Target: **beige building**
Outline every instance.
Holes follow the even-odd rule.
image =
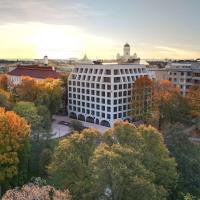
[[[186,95],[187,92],[190,87],[195,84],[200,85],[200,64],[199,62],[195,62],[189,61],[187,62],[178,62],[168,63],[165,68],[160,68],[162,69],[156,68],[148,68],[152,78],[153,79],[160,81],[158,80],[168,80],[172,82],[175,86],[179,87],[182,94],[182,95]]]

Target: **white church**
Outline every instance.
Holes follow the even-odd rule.
[[[131,63],[140,64],[140,58],[138,57],[136,53],[135,52],[132,56],[131,53],[131,48],[129,44],[127,43],[126,43],[123,48],[123,55],[121,55],[118,53],[116,57],[116,58],[119,64],[120,63],[128,63],[126,62]]]

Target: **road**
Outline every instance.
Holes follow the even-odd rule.
[[[51,134],[53,135],[52,138],[53,139],[57,138],[62,137],[70,133],[73,130],[66,124],[69,124],[70,123],[72,119],[71,119],[66,116],[55,115],[53,116],[52,129]],[[104,133],[108,128],[106,127],[91,123],[87,122],[82,122],[82,123],[84,127],[93,128],[97,129],[100,133]]]

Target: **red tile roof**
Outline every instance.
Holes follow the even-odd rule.
[[[19,76],[29,76],[31,77],[40,79],[51,78],[57,79],[59,76],[58,72],[55,72],[57,71],[52,68],[54,67],[50,67],[35,65],[18,65],[15,69],[9,72],[8,71],[8,75]]]

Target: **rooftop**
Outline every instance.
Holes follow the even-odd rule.
[[[40,79],[51,78],[57,79],[59,76],[59,75],[53,67],[48,67],[37,65],[18,65],[15,69],[9,72],[8,71],[8,75],[17,76],[29,76],[31,77]]]

